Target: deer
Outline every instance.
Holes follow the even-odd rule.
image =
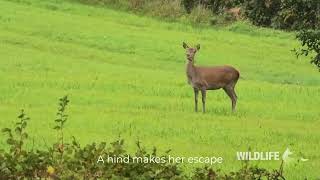
[[[229,97],[231,101],[232,112],[234,112],[236,107],[237,100],[237,96],[235,90],[236,82],[237,84],[240,74],[238,70],[231,66],[226,65],[220,66],[206,67],[196,66],[195,63],[194,58],[196,54],[200,49],[200,44],[196,45],[196,47],[190,47],[183,41],[183,47],[186,51],[187,64],[186,65],[186,72],[188,83],[192,86],[194,93],[195,112],[198,112],[198,97],[199,91],[201,91],[202,99],[202,109],[204,114],[206,111],[205,105],[206,103],[206,90],[217,90],[222,88]]]

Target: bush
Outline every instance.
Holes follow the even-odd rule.
[[[296,29],[304,29],[315,28],[319,26],[320,20],[320,2],[317,0],[250,0],[244,3],[245,10],[245,14],[253,24],[260,26],[271,26],[276,28],[293,30]]]
[[[241,0],[73,0],[84,3],[101,5],[115,7],[142,13],[153,16],[162,17],[172,20],[173,19],[177,19],[184,15],[188,15],[193,23],[206,23],[217,24],[216,20],[217,19],[221,19],[224,23],[217,23],[222,24],[239,19],[240,19],[240,12],[254,24],[258,26],[271,27],[282,29],[294,30],[305,29],[317,29],[320,25],[320,0],[247,0],[249,1]]]
[[[68,118],[66,111],[67,106],[69,102],[67,95],[59,100],[59,106],[55,123],[54,129],[57,133],[58,139],[52,146],[44,150],[31,148],[30,150],[25,149],[25,140],[29,137],[26,130],[29,119],[23,111],[18,117],[18,121],[13,130],[9,128],[5,128],[1,131],[6,134],[8,149],[6,150],[0,149],[0,179],[11,180],[36,179],[57,179],[79,180],[77,179],[90,180],[104,179],[113,180],[121,179],[140,180],[183,180],[187,179],[198,180],[206,180],[227,179],[231,180],[246,179],[263,179],[274,180],[285,179],[282,175],[282,168],[270,171],[253,166],[249,166],[248,162],[245,162],[244,166],[238,171],[225,174],[218,170],[206,167],[202,168],[197,168],[191,177],[186,176],[177,164],[168,162],[168,154],[170,151],[165,152],[163,156],[159,156],[155,147],[151,153],[148,153],[138,140],[137,144],[137,149],[134,155],[128,154],[124,147],[124,140],[119,139],[109,145],[105,142],[99,143],[93,143],[83,146],[73,137],[71,142],[66,142],[64,138],[64,128]],[[110,163],[98,163],[100,158],[117,157],[127,158],[132,162],[133,157],[150,158],[157,157],[165,161],[161,163],[126,163],[124,162]]]
[[[187,12],[188,13],[190,14],[195,5],[196,1],[194,0],[182,0],[183,5],[185,9]]]
[[[197,8],[194,8],[188,17],[189,17],[190,21],[193,23],[199,24],[200,23],[208,23],[210,20],[212,16],[212,15],[211,11],[207,9],[201,5],[198,5]]]
[[[260,168],[256,166],[250,166],[248,161],[245,161],[243,167],[239,170],[235,172],[225,173],[221,173],[221,171],[220,170],[216,170],[216,171],[211,168],[206,167],[202,168],[197,168],[194,173],[194,174],[191,179],[194,180],[259,180],[263,179],[270,180],[285,180],[285,178],[282,174],[282,170],[277,170],[269,171],[263,168]]]
[[[99,178],[106,179],[122,179],[127,178],[139,180],[142,179],[173,179],[178,180],[184,177],[175,164],[163,163],[147,163],[143,164],[125,163],[107,163],[101,164],[97,163],[99,156],[104,157],[133,157],[126,153],[124,146],[124,142],[121,138],[110,144],[111,146],[107,147],[107,144],[103,142],[98,144],[94,143],[82,147],[77,140],[73,137],[73,141],[70,143],[65,142],[63,133],[65,124],[67,121],[68,117],[65,111],[69,101],[66,96],[60,99],[57,115],[56,124],[53,129],[57,131],[58,141],[46,150],[32,149],[28,151],[24,149],[24,143],[28,136],[26,132],[27,124],[29,119],[23,111],[18,117],[19,121],[15,125],[14,131],[8,128],[2,130],[7,136],[7,143],[9,147],[9,151],[0,150],[0,179],[10,180],[47,178],[58,179],[95,179]],[[151,154],[147,153],[145,149],[137,142],[138,149],[135,154],[136,157],[143,157],[158,156],[156,147]]]
[[[185,13],[183,8],[181,4],[181,0],[164,0],[160,1],[150,1],[146,4],[145,8],[146,10],[144,11],[150,11],[151,16],[162,17],[169,19],[175,19],[180,17]]]
[[[307,30],[309,31],[302,30],[304,31],[300,31],[296,36],[296,37],[301,43],[301,48],[297,50],[295,48],[294,50],[298,58],[300,55],[309,56],[310,54],[314,54],[315,55],[311,57],[311,61],[310,62],[318,67],[320,72],[320,31],[318,30]]]
[[[191,11],[201,5],[205,9],[209,9],[215,14],[225,14],[224,12],[229,9],[241,7],[244,11],[245,16],[255,25],[259,26],[270,27],[293,30],[302,29],[314,29],[320,26],[320,0],[250,0],[246,1],[242,0],[183,0],[182,3],[184,7],[189,14],[193,12]]]
[[[272,23],[272,19],[276,16],[280,9],[280,6],[281,0],[248,0],[244,5],[244,11],[247,18],[256,25],[261,26],[270,26]]]
[[[245,1],[243,0],[183,0],[182,2],[187,12],[190,13],[192,12],[192,9],[200,5],[206,8],[206,9],[210,9],[214,14],[219,14],[223,12],[226,8],[230,8],[235,7],[240,5]]]
[[[274,27],[284,29],[313,29],[320,26],[320,2],[317,0],[282,0],[280,9],[281,9],[278,14],[274,21]]]

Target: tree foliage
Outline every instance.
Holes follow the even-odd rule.
[[[320,0],[172,0],[174,1],[168,0],[75,0],[84,3],[115,7],[134,11],[138,11],[147,14],[172,19],[177,19],[185,15],[190,16],[194,10],[197,11],[200,6],[202,11],[210,11],[211,15],[211,18],[204,18],[205,20],[210,21],[218,16],[224,17],[232,9],[238,9],[242,18],[246,18],[255,25],[280,29],[292,30],[313,29],[320,27]],[[202,21],[194,21],[197,23]],[[226,18],[226,23],[229,18]]]
[[[320,24],[320,1],[316,0],[249,0],[244,3],[245,14],[247,18],[251,21],[256,25],[269,27],[270,26],[275,28],[284,29],[294,30],[299,29],[313,29],[317,28]]]
[[[305,56],[309,56],[311,57],[311,61],[310,62],[318,67],[320,72],[320,30],[303,30],[298,33],[296,37],[301,43],[301,48],[297,50],[297,49],[294,50],[297,56],[298,57],[302,55]]]

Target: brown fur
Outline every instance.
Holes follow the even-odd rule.
[[[194,89],[195,99],[195,110],[197,113],[198,109],[197,105],[198,99],[198,94],[200,90],[202,94],[203,112],[205,112],[206,90],[216,90],[222,88],[230,98],[232,103],[232,110],[235,111],[236,104],[237,100],[237,96],[234,89],[237,82],[240,76],[239,71],[234,68],[230,66],[226,66],[204,67],[199,67],[194,65],[194,57],[196,53],[200,48],[200,44],[195,48],[191,48],[185,43],[183,43],[183,47],[186,49],[186,53],[188,62],[186,66],[186,71],[188,82]]]
[[[236,7],[226,10],[226,14],[227,13],[231,15],[237,20],[241,19],[241,8],[239,7]]]

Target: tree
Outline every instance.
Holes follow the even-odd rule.
[[[320,72],[320,30],[301,30],[296,36],[296,37],[301,43],[301,48],[299,49],[294,49],[295,53],[297,56],[297,58],[302,55],[311,57],[311,64],[312,64],[316,65],[319,69]]]

